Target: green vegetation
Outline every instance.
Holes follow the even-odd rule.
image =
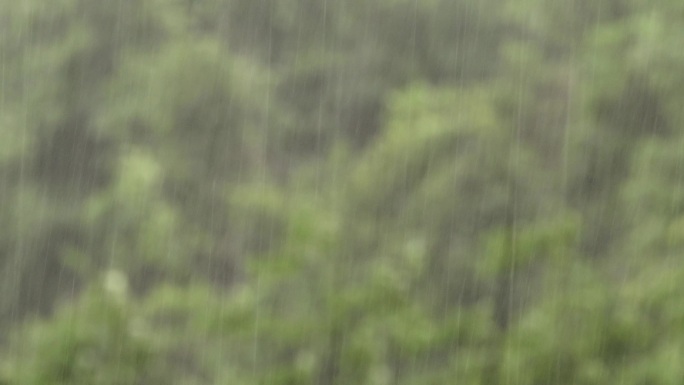
[[[416,385],[681,384],[684,377],[684,154],[684,17],[684,6],[673,0],[429,0],[117,0],[0,0],[0,337],[0,384],[225,384]]]

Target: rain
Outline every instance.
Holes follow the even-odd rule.
[[[91,385],[296,385],[421,385],[684,384],[684,54],[684,4],[669,0],[0,0],[0,385],[86,384]]]

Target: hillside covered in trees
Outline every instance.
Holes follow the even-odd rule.
[[[0,2],[0,384],[281,385],[417,385],[684,384],[684,2],[672,0],[25,0]]]

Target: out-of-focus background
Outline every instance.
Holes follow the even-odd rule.
[[[684,2],[671,0],[1,0],[0,13],[0,384],[179,385],[221,384],[522,385],[579,384],[672,385],[684,382]]]

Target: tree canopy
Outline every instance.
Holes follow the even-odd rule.
[[[684,59],[681,49],[684,5],[676,1],[586,0],[375,0],[118,0],[0,1],[0,336],[0,384],[406,384],[680,384],[684,375],[684,268],[679,258],[684,249]]]

